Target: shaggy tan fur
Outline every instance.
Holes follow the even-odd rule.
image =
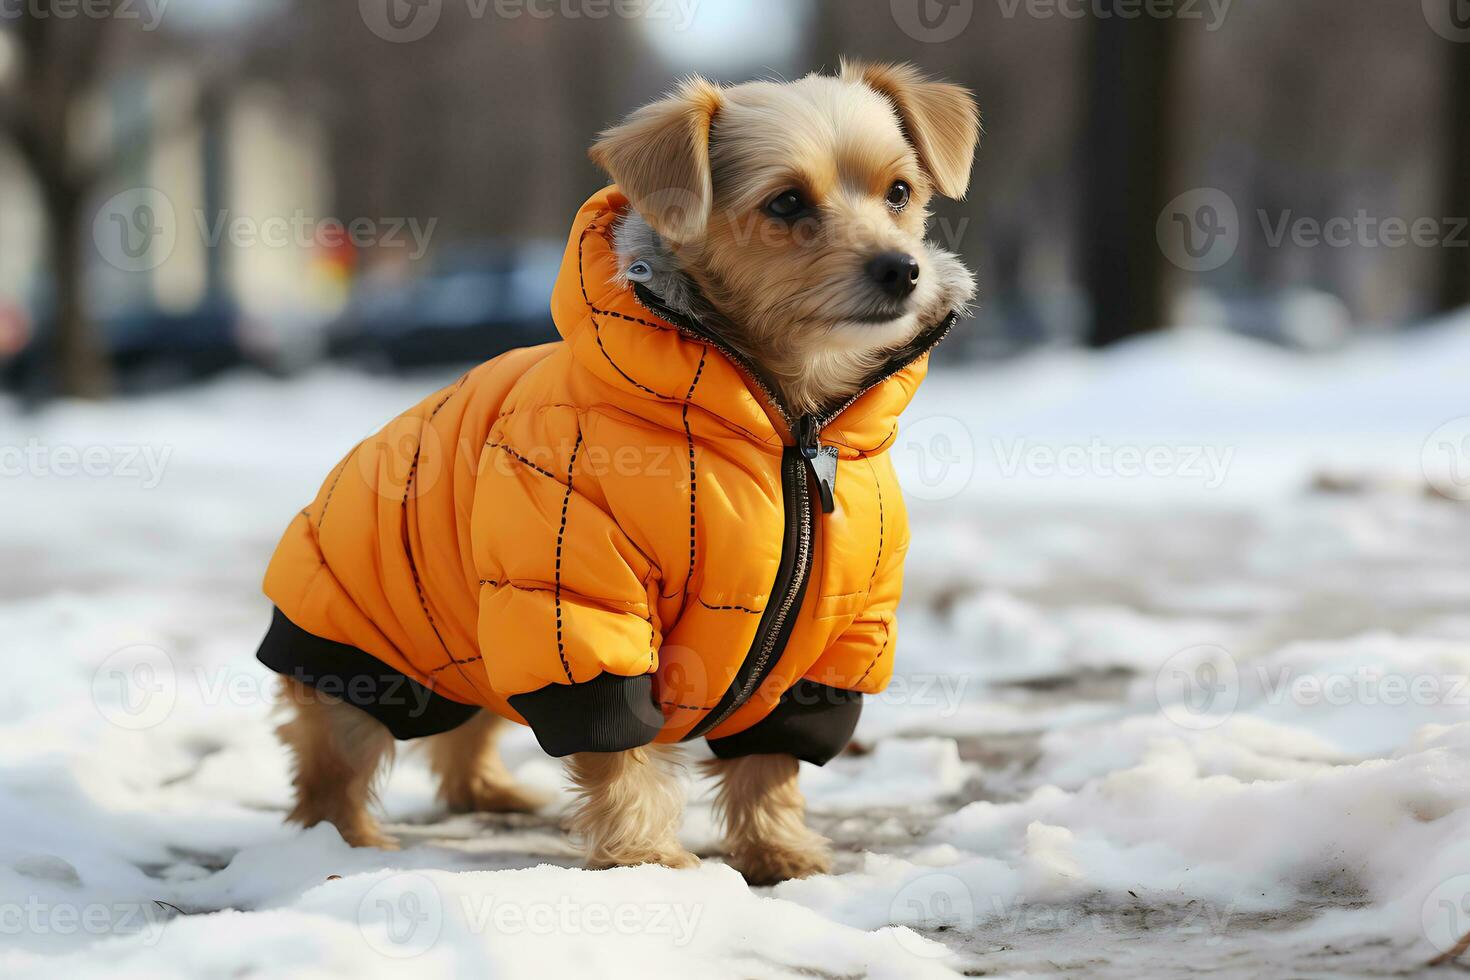
[[[577,805],[571,820],[571,829],[585,844],[587,868],[604,868],[650,863],[674,868],[693,867],[699,861],[676,840],[685,796],[682,780],[679,747],[654,744],[622,752],[574,754],[567,759],[567,771],[576,789]]]
[[[669,97],[639,110],[600,137],[590,154],[626,191],[640,218],[662,237],[681,273],[691,279],[722,334],[774,378],[788,404],[798,413],[817,412],[842,403],[890,354],[973,296],[973,279],[953,256],[923,241],[929,202],[936,192],[959,198],[965,191],[979,127],[978,110],[966,89],[924,80],[913,67],[871,65],[845,62],[840,77],[812,75],[790,83],[752,82],[725,88],[694,78]],[[896,307],[866,280],[865,265],[881,251],[903,251],[918,260],[921,274],[915,292]],[[811,204],[811,215],[790,223],[770,217],[763,209],[775,196],[794,188]],[[897,179],[910,184],[912,199],[899,211],[884,199]]]
[[[482,710],[456,729],[425,739],[425,748],[430,768],[439,781],[438,797],[450,812],[532,812],[545,803],[546,799],[517,785],[496,750],[496,744],[506,722],[493,712]]]
[[[296,805],[286,819],[308,828],[322,822],[332,823],[347,843],[354,847],[369,846],[396,850],[397,842],[383,833],[368,808],[375,802],[376,779],[394,753],[394,739],[385,727],[363,711],[322,694],[294,679],[282,678],[278,706],[288,717],[275,731],[293,755]]]
[[[308,828],[322,822],[332,823],[349,845],[396,849],[396,840],[384,833],[371,813],[378,779],[385,774],[394,756],[395,740],[382,724],[356,707],[324,695],[292,678],[281,678],[277,708],[287,718],[275,730],[292,755],[296,804],[287,819]],[[494,746],[504,720],[484,710],[455,730],[423,740],[430,766],[439,781],[439,797],[451,812],[524,812],[536,809],[545,801],[515,784]]]
[[[720,780],[716,802],[716,814],[725,823],[728,861],[754,885],[767,885],[791,878],[828,873],[831,867],[830,843],[804,824],[804,800],[798,785],[799,761],[790,755],[752,755],[730,760],[712,760],[705,765]]]

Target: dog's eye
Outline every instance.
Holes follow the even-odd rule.
[[[789,189],[777,195],[766,204],[765,211],[770,215],[779,219],[788,220],[799,216],[807,210],[807,203],[799,191],[793,189]]]
[[[889,206],[896,210],[901,210],[908,204],[911,194],[911,188],[905,181],[897,180],[889,189],[885,199]]]

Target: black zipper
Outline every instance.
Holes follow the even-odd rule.
[[[805,463],[799,452],[789,446],[782,454],[782,481],[786,520],[780,564],[771,592],[772,600],[767,603],[750,649],[737,671],[736,676],[720,700],[684,739],[693,740],[713,729],[744,704],[783,654],[808,584],[813,540],[813,517]]]
[[[875,375],[843,404],[823,414],[791,415],[775,385],[765,376],[761,368],[697,320],[669,308],[642,283],[634,283],[634,294],[639,304],[692,337],[716,348],[750,377],[787,425],[794,444],[783,450],[781,469],[785,524],[781,558],[768,602],[751,646],[727,691],[703,719],[683,739],[692,741],[718,726],[747,701],[782,655],[809,583],[814,527],[811,486],[815,484],[823,514],[835,510],[836,447],[821,444],[820,432],[868,391],[933,349],[946,335],[959,317],[953,311]]]

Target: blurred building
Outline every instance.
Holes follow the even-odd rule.
[[[70,31],[111,31],[84,94],[75,143],[107,146],[115,158],[86,196],[89,217],[127,188],[154,188],[172,207],[178,233],[165,260],[140,271],[85,248],[92,316],[134,307],[176,312],[224,302],[239,310],[247,343],[310,347],[309,334],[347,299],[353,280],[377,268],[412,277],[445,248],[561,238],[574,208],[604,180],[584,155],[595,133],[692,70],[726,81],[834,68],[839,55],[912,62],[977,91],[987,127],[968,200],[939,203],[933,233],[979,271],[978,323],[945,355],[991,354],[1086,334],[1099,304],[1098,255],[1121,251],[1120,268],[1158,298],[1128,331],[1203,317],[1281,341],[1315,345],[1357,329],[1398,327],[1445,308],[1455,273],[1470,282],[1470,248],[1395,246],[1357,232],[1343,244],[1302,243],[1279,229],[1348,218],[1446,221],[1467,200],[1453,150],[1470,96],[1456,96],[1452,63],[1468,61],[1424,5],[1358,0],[1194,4],[1195,16],[1122,27],[1086,6],[1016,2],[935,5],[950,22],[937,32],[908,17],[918,0],[705,0],[649,6],[643,17],[618,16],[624,4],[427,0],[431,29],[408,40],[372,23],[372,3],[325,4],[291,0],[216,0],[167,9],[152,32],[127,24],[75,23]],[[0,147],[0,307],[44,312],[49,284],[45,246],[50,220],[15,153]],[[1165,201],[1205,190],[1225,195],[1237,216],[1231,257],[1208,270],[1170,261],[1148,232]],[[325,243],[295,227],[324,228],[332,220],[433,227],[421,250]],[[1112,36],[1128,39],[1131,65],[1146,60],[1158,69],[1143,89],[1112,79],[1098,55]],[[219,216],[258,229],[283,221],[293,224],[283,245],[228,233],[212,244]],[[15,27],[0,23],[0,78],[16,73]],[[1121,209],[1099,209],[1113,187],[1140,199]]]

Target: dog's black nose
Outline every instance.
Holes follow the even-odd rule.
[[[866,266],[867,275],[886,293],[896,299],[902,299],[911,294],[916,287],[920,276],[920,267],[915,258],[907,253],[891,251],[881,253],[870,259]]]

